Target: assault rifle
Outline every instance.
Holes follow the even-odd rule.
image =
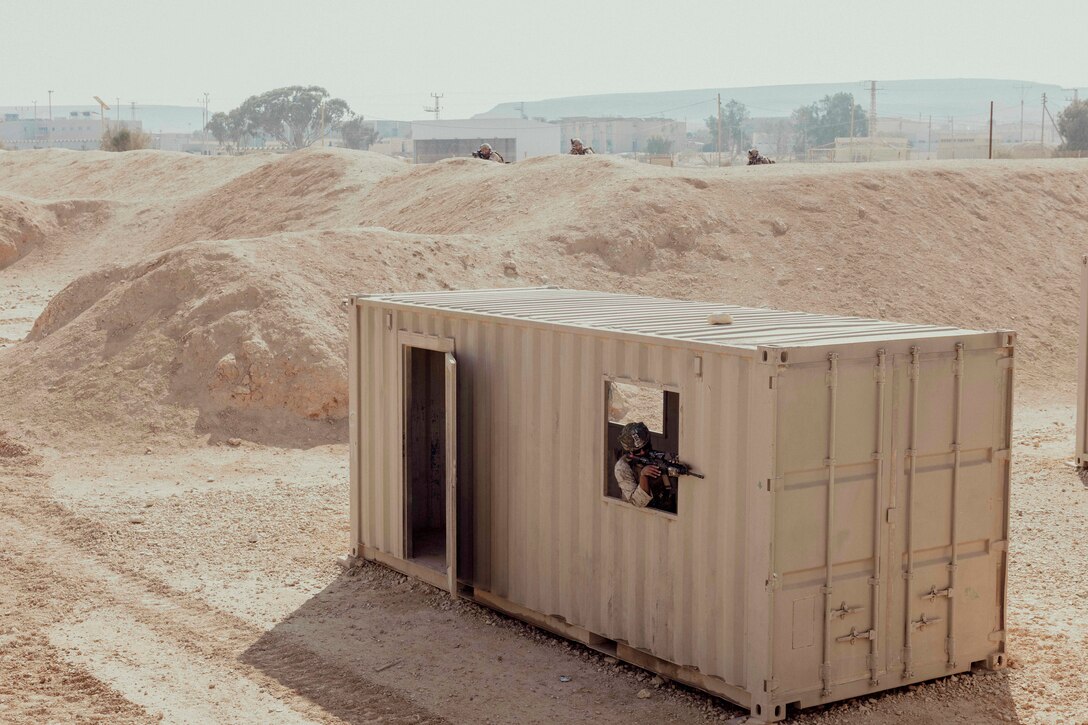
[[[675,460],[669,460],[669,453],[658,451],[650,451],[643,455],[632,455],[630,459],[645,466],[654,466],[659,468],[667,475],[672,477],[681,476],[692,476],[702,479],[706,476],[695,472],[687,465]]]

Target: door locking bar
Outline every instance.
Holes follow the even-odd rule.
[[[937,590],[934,584],[928,593],[921,595],[922,598],[927,600],[932,601],[939,597],[947,597],[951,599],[953,596],[953,590],[951,586],[943,589]]]
[[[876,640],[876,634],[875,630],[871,629],[861,632],[857,632],[856,628],[852,627],[849,634],[835,638],[837,642],[847,642],[853,646],[854,641],[859,639],[872,640]]]
[[[924,613],[922,613],[919,619],[911,622],[912,629],[917,629],[922,630],[928,625],[936,622],[941,621],[942,617],[929,617]]]
[[[842,619],[849,615],[864,609],[864,607],[860,606],[849,607],[844,600],[838,608],[830,611],[830,615],[838,617]]]

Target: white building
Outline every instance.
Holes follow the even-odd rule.
[[[99,148],[107,127],[112,129],[125,128],[138,132],[142,131],[141,121],[105,119],[90,112],[71,112],[69,116],[60,116],[53,119],[43,118],[22,118],[18,113],[6,113],[0,123],[0,142],[10,149],[61,148],[76,150],[94,150]]]
[[[487,142],[509,162],[519,161],[536,156],[563,153],[560,125],[525,119],[494,118],[412,121],[412,134],[414,158],[416,163],[429,163],[450,157],[469,157],[483,143]]]

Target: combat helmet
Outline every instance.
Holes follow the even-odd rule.
[[[621,430],[619,437],[619,442],[622,449],[626,452],[632,452],[637,451],[649,444],[650,438],[650,433],[648,428],[642,421],[625,424]]]

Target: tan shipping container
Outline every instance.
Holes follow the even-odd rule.
[[[766,722],[783,719],[788,711],[1005,662],[1005,594],[1014,334],[546,288],[353,296],[350,340],[351,554],[366,557],[676,680],[729,699]],[[631,413],[652,413],[655,448],[673,453],[706,477],[674,479],[675,511],[639,508],[620,498],[612,472],[616,431]]]

